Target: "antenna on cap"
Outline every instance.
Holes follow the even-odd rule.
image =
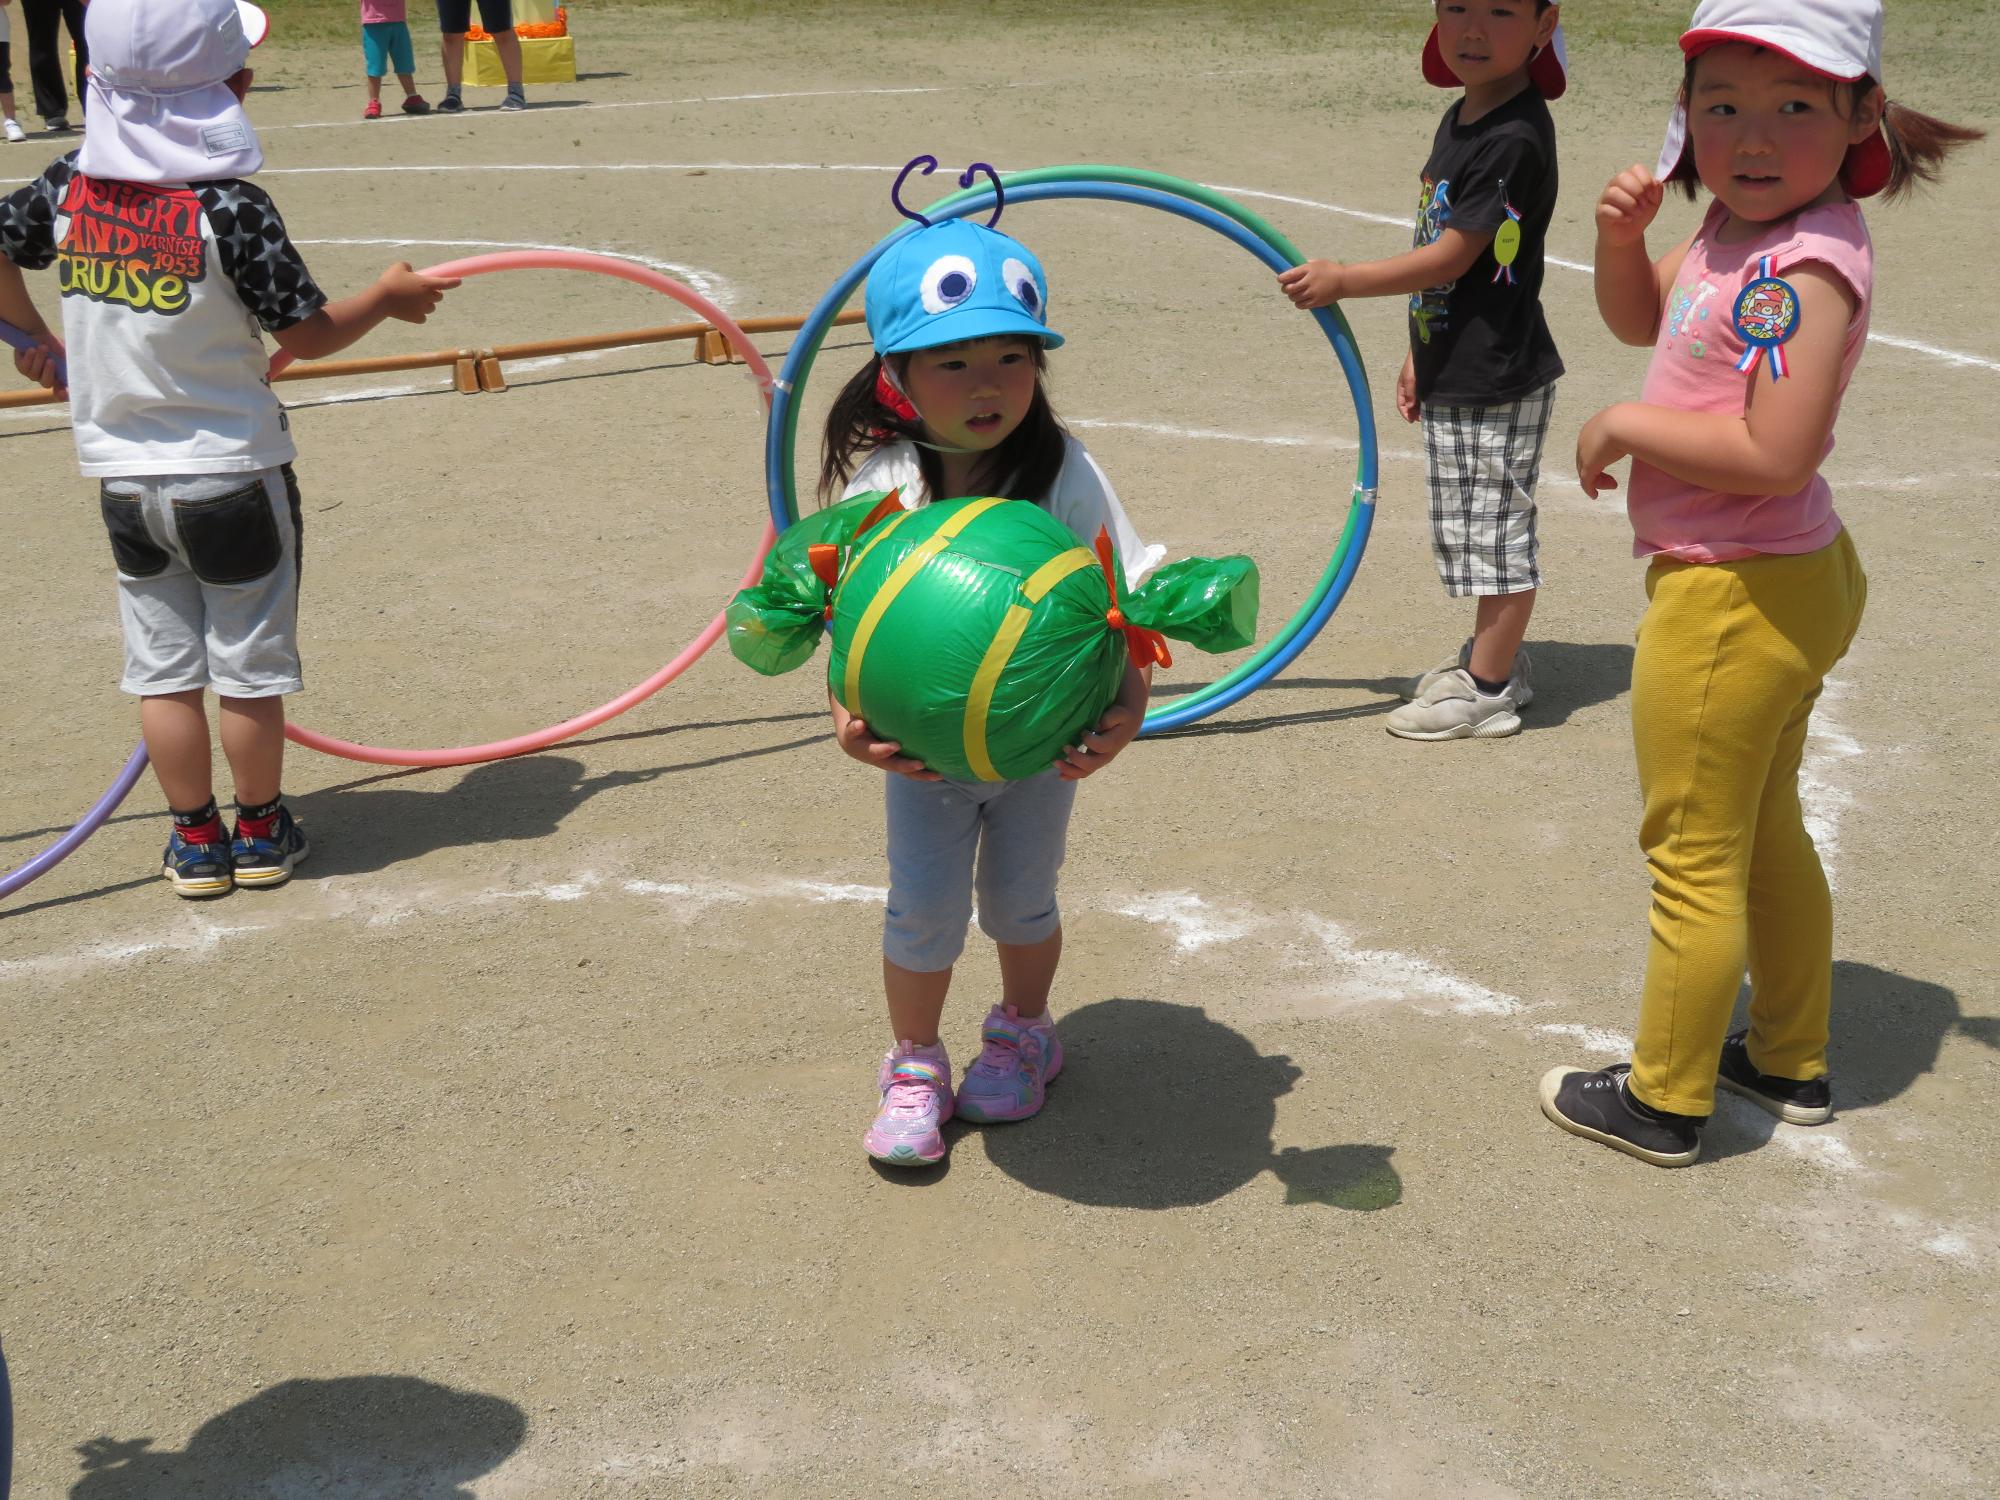
[[[903,185],[912,172],[921,168],[922,175],[929,175],[937,169],[938,163],[934,156],[926,154],[918,156],[909,161],[899,173],[891,189],[892,203],[900,214],[926,228],[931,227],[932,221],[922,214],[909,208],[903,203],[900,195]]]
[[[983,162],[973,162],[958,177],[958,184],[962,189],[971,187],[978,173],[983,172],[991,179],[995,198],[995,207],[986,227],[995,226],[1004,209],[1004,191],[998,174],[990,164]]]

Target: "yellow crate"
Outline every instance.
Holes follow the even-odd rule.
[[[552,38],[520,38],[524,84],[572,83],[576,81],[574,38],[565,36]],[[464,76],[465,84],[482,87],[504,86],[507,80],[494,43],[490,40],[472,40],[467,43]]]

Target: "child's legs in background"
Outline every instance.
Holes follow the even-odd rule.
[[[1748,1045],[1751,1064],[1771,1076],[1808,1081],[1825,1075],[1831,996],[1833,927],[1831,898],[1823,868],[1805,824],[1797,784],[1812,710],[1821,696],[1818,683],[1786,723],[1759,810],[1748,892],[1749,944],[1748,964],[1752,991]],[[1865,607],[1867,582],[1850,537],[1845,532],[1821,554],[1832,577],[1825,608],[1846,626],[1827,670],[1846,653]]]
[[[388,66],[395,72],[406,98],[416,93],[414,76],[415,60],[413,41],[407,23],[390,23],[391,35],[387,38]]]
[[[407,48],[407,26],[398,27],[396,23],[363,23],[362,32],[368,99],[379,100],[381,83],[390,66],[391,33],[399,29],[403,31]]]
[[[1819,553],[1712,565],[1656,563],[1647,576],[1650,605],[1640,627],[1633,677],[1633,723],[1644,808],[1640,840],[1653,878],[1649,955],[1630,1085],[1642,1102],[1679,1115],[1709,1115],[1720,1051],[1752,946],[1752,886],[1757,888],[1760,964],[1771,990],[1762,1002],[1770,1026],[1789,1039],[1824,1034],[1832,930],[1825,883],[1798,810],[1796,776],[1811,703],[1852,635],[1859,611],[1840,575],[1844,539]]]
[[[1053,769],[1007,785],[985,803],[977,875],[979,927],[998,944],[1003,1006],[1012,1007],[1024,1021],[1044,1015],[1062,950],[1062,930],[1055,888],[1066,851],[1066,835],[1078,783],[1062,780]]]

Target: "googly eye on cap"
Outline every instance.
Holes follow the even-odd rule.
[[[899,189],[913,171],[927,175],[936,169],[935,157],[914,158],[899,176],[891,197],[900,212],[921,226],[892,245],[877,262],[868,279],[864,307],[876,353],[885,356],[989,337],[1015,335],[1034,339],[1047,348],[1060,347],[1064,338],[1046,325],[1047,281],[1039,260],[1022,243],[991,226],[955,219],[933,223],[903,205]],[[981,171],[999,182],[991,167],[976,163],[959,177],[960,186],[970,186]]]

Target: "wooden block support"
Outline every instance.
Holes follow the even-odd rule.
[[[454,379],[455,389],[462,394],[477,394],[481,389],[476,358],[467,352],[461,352],[454,364]]]
[[[696,348],[697,359],[706,364],[719,365],[745,362],[730,344],[725,335],[718,330],[710,328],[699,336]]]
[[[483,352],[478,360],[477,370],[479,387],[484,392],[504,392],[508,387],[499,359],[490,352]]]

